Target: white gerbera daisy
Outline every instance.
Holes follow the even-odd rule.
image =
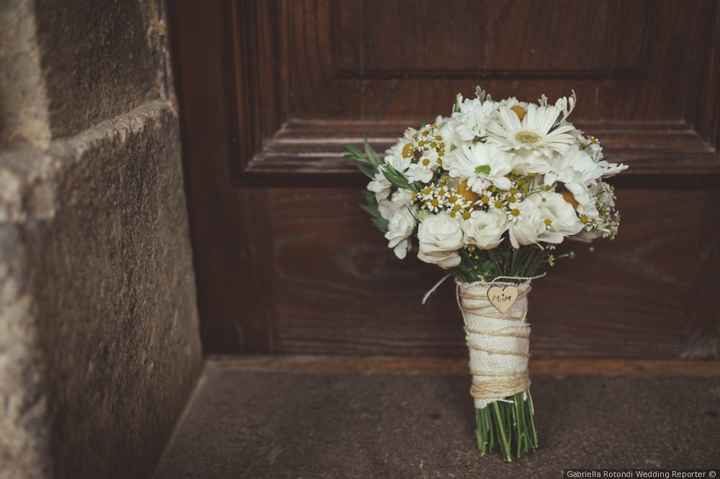
[[[471,190],[477,193],[481,193],[491,184],[502,190],[508,190],[511,186],[511,181],[506,177],[512,170],[511,159],[508,154],[500,150],[496,145],[485,143],[475,143],[465,145],[446,156],[444,167],[449,171],[449,175],[454,178],[467,178],[467,183]]]
[[[563,103],[559,100],[555,105],[544,105],[528,104],[527,109],[517,105],[513,107],[502,107],[498,109],[495,121],[488,126],[488,141],[496,144],[505,151],[524,152],[534,152],[547,157],[551,157],[556,153],[564,153],[576,141],[572,133],[576,129],[573,125],[564,121],[570,111],[566,107],[568,100]]]
[[[552,185],[557,182],[562,183],[569,192],[573,194],[574,200],[578,203],[577,209],[580,213],[588,216],[595,217],[599,214],[595,204],[595,200],[590,190],[591,186],[602,178],[614,175],[627,169],[627,165],[610,163],[603,160],[595,162],[585,150],[574,147],[563,156],[557,157],[551,162],[551,169],[544,177],[545,185]]]

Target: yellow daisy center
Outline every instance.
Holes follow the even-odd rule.
[[[515,134],[515,139],[521,143],[533,145],[541,140],[541,136],[534,132],[530,131],[520,131]]]

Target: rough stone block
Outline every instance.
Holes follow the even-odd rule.
[[[58,478],[113,478],[144,477],[151,470],[192,387],[201,363],[193,276],[180,159],[177,117],[166,102],[152,102],[116,119],[101,124],[68,141],[54,143],[49,153],[59,166],[52,181],[57,202],[54,219],[26,224],[26,237],[30,254],[31,280],[38,311],[40,341],[47,361],[50,412],[54,420],[52,443],[53,460]]]
[[[0,3],[0,147],[7,145],[26,144],[28,143],[46,147],[50,139],[47,105],[44,87],[45,83],[40,64],[40,49],[36,40],[35,13],[32,2],[25,0],[5,0]]]
[[[0,222],[0,479],[31,479],[48,477],[50,470],[48,443],[49,426],[47,418],[43,360],[38,346],[37,329],[37,320],[27,279],[25,262],[26,253],[19,229],[16,225]]]
[[[162,2],[154,0],[102,1],[9,0],[0,4],[0,479],[127,478],[149,476],[194,383],[202,363],[197,324],[194,282],[183,186],[177,115],[168,78]]]
[[[42,67],[47,78],[46,89],[49,103],[50,127],[53,138],[69,136],[102,121],[127,112],[149,100],[160,98],[164,87],[165,34],[164,9],[159,1],[96,0],[36,0],[37,28]]]

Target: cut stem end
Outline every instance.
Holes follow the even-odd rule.
[[[534,422],[534,409],[531,394],[527,390],[508,397],[501,401],[496,401],[481,409],[475,409],[476,428],[475,432],[477,447],[482,456],[495,452],[499,453],[506,462],[510,462],[526,456],[538,447],[538,437]]]

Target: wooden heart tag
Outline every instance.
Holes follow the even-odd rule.
[[[493,286],[488,288],[487,295],[489,301],[500,313],[505,314],[509,311],[517,299],[519,292],[516,286]]]

